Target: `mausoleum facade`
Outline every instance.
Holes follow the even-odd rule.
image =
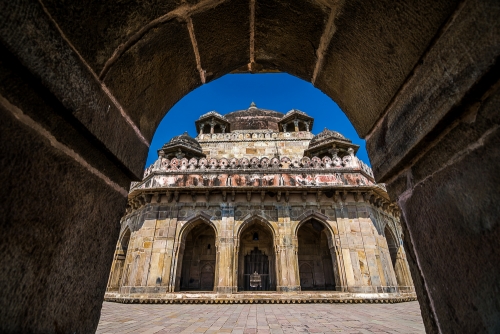
[[[214,111],[202,115],[195,123],[198,135],[194,139],[186,133],[173,138],[158,151],[158,159],[146,169],[142,181],[132,184],[126,213],[121,221],[121,230],[108,283],[106,299],[123,302],[251,302],[372,301],[390,302],[416,299],[402,240],[399,209],[389,198],[383,184],[376,184],[370,167],[355,156],[359,147],[338,132],[325,129],[315,136],[312,132],[314,119],[302,111],[292,110],[285,114],[260,108],[252,103],[249,108],[222,115]]]

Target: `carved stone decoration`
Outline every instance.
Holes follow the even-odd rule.
[[[226,169],[228,167],[229,163],[227,159],[223,158],[219,160],[219,165],[221,169]]]
[[[319,204],[321,200],[323,195],[322,191],[318,190],[316,194],[316,200],[318,204]]]
[[[238,168],[239,164],[239,160],[235,158],[232,158],[229,163],[230,167],[230,168],[234,169]]]
[[[332,166],[332,159],[330,157],[326,156],[324,157],[323,157],[322,161],[324,165],[325,168],[332,168],[333,164]]]
[[[313,168],[321,168],[322,166],[322,160],[317,157],[314,157],[312,158],[310,163]]]
[[[143,194],[144,202],[147,203],[151,203],[152,197],[154,195],[150,194],[145,194],[144,196]]]
[[[342,163],[344,166],[345,167],[351,167],[352,165],[352,157],[349,155],[347,155],[342,158]]]
[[[310,168],[311,166],[311,159],[308,157],[303,157],[301,160],[301,165],[305,168]]]
[[[281,201],[281,193],[282,195],[281,191],[278,191],[276,195],[276,199],[278,203],[279,202]]]
[[[202,169],[202,170],[207,168],[208,164],[208,160],[205,158],[203,158],[199,160],[198,165],[199,163],[199,168]]]
[[[249,168],[250,164],[249,159],[245,158],[242,158],[240,162],[240,166],[244,169]]]
[[[265,157],[260,160],[260,167],[264,169],[267,169],[269,165],[269,159]]]
[[[186,170],[188,167],[189,163],[188,159],[184,158],[182,158],[180,162],[180,170]]]
[[[270,164],[272,169],[279,169],[280,165],[280,162],[278,158],[275,157],[271,159]]]
[[[307,199],[307,195],[308,193],[307,191],[303,191],[301,194],[302,200],[304,203]]]
[[[255,157],[251,159],[250,162],[252,168],[258,168],[259,166],[260,161],[259,160],[257,157]]]
[[[299,159],[295,158],[293,159],[292,159],[291,163],[291,167],[296,168],[300,168],[301,166],[301,161],[300,163]]]
[[[224,189],[222,192],[222,198],[223,202],[227,202],[227,193]]]
[[[250,202],[251,201],[252,193],[251,191],[247,191],[246,194],[247,202]]]
[[[167,201],[170,203],[172,202],[173,198],[172,193],[169,191],[166,192]]]
[[[370,196],[371,198],[371,193],[369,192],[363,192],[362,194],[364,202],[369,202]]]
[[[196,203],[197,195],[195,191],[192,191],[191,194],[191,196],[193,203]]]
[[[289,200],[289,191],[286,191],[285,194],[285,200],[288,204]]]
[[[198,160],[195,158],[191,158],[189,161],[189,169],[191,170],[195,170],[197,165],[198,165]]]
[[[170,164],[170,160],[168,159],[162,159],[161,165],[161,169],[163,170],[167,170],[168,169]]]
[[[340,197],[339,193],[340,192],[336,191],[335,192],[333,195],[333,201],[336,203],[339,201]]]
[[[174,196],[175,202],[178,202],[179,200],[179,191],[175,190],[177,191],[174,191]]]
[[[162,193],[157,193],[156,198],[156,203],[161,203]]]
[[[179,159],[175,158],[173,158],[172,160],[171,158],[170,165],[170,170],[178,170],[179,163]]]
[[[235,200],[235,196],[236,194],[234,190],[231,192],[231,201],[234,202]]]
[[[280,161],[281,161],[281,167],[285,169],[288,169],[290,167],[291,163],[291,162],[290,158],[286,157],[282,157]]]
[[[261,202],[264,202],[265,197],[266,193],[265,191],[261,191]]]
[[[347,199],[347,196],[348,192],[344,191],[343,190],[340,194],[342,201],[343,202],[345,203]]]
[[[210,169],[216,169],[218,164],[218,163],[217,159],[213,158],[212,157],[209,161]]]

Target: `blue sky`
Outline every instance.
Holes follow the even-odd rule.
[[[285,73],[274,73],[272,74],[229,74],[196,89],[187,95],[174,106],[163,119],[156,131],[151,144],[146,166],[152,164],[157,158],[157,150],[173,137],[187,131],[193,138],[197,135],[194,122],[202,114],[214,110],[224,115],[229,112],[248,108],[252,101],[256,103],[257,107],[274,110],[285,113],[292,109],[298,109],[305,112],[315,119],[312,133],[316,134],[322,131],[325,127],[339,132],[360,146],[357,156],[366,163],[370,165],[365,146],[365,141],[359,138],[351,123],[334,101],[310,83]]]

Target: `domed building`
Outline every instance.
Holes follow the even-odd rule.
[[[198,134],[194,139],[186,133],[173,138],[158,151],[158,159],[145,170],[143,181],[131,185],[127,211],[121,222],[121,232],[110,275],[106,297],[108,301],[129,302],[359,302],[395,302],[415,299],[414,289],[402,243],[402,236],[398,207],[390,201],[383,184],[377,184],[369,167],[355,156],[359,147],[338,132],[326,129],[316,135],[312,134],[314,119],[299,109],[284,113],[258,108],[253,102],[249,108],[222,115],[214,111],[202,115],[195,123]]]

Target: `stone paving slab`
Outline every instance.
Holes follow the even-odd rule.
[[[254,333],[270,333],[275,334],[300,333],[425,333],[418,302],[412,302],[393,304],[235,304],[125,304],[104,302],[97,333],[231,333],[249,334]]]

